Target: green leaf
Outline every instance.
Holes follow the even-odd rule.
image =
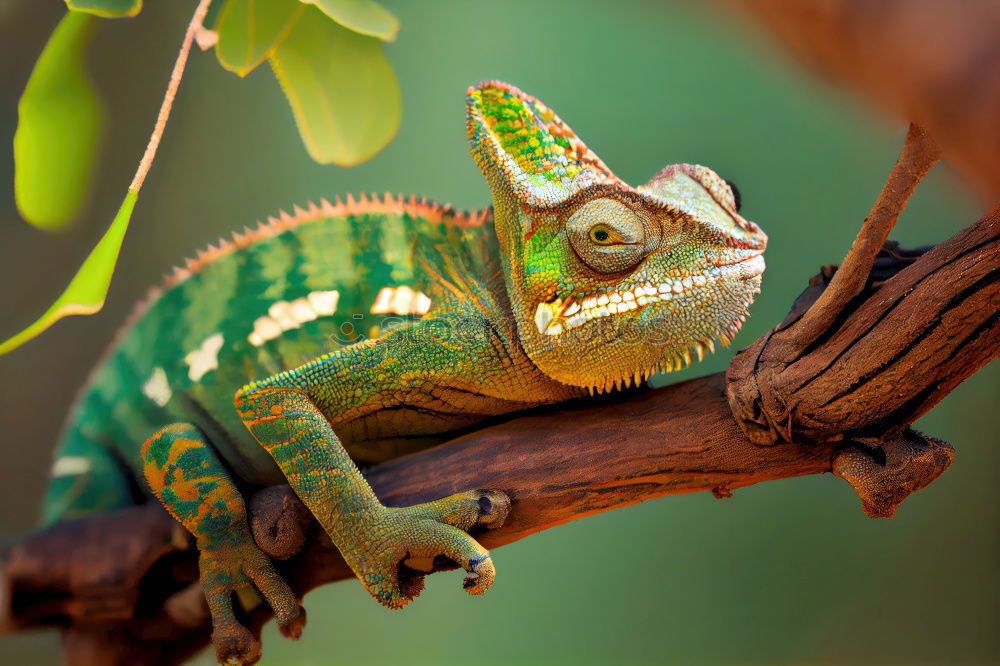
[[[58,320],[69,315],[84,315],[96,313],[102,308],[125,233],[138,195],[137,191],[130,189],[121,207],[107,231],[86,259],[68,286],[51,307],[36,321],[24,330],[0,344],[0,355],[7,353],[38,335]]]
[[[66,4],[70,10],[92,14],[104,18],[112,18],[129,17],[137,15],[142,10],[143,0],[66,0]]]
[[[18,105],[19,120],[13,143],[15,168],[14,187],[16,204],[22,216],[36,226],[50,231],[62,227],[75,215],[84,200],[91,181],[104,114],[103,107],[84,69],[83,52],[99,21],[88,14],[69,12],[59,23],[37,61]]]
[[[262,62],[273,48],[287,36],[304,7],[298,0],[227,0],[222,10],[215,28],[219,37],[216,47],[217,58],[223,67],[241,76],[245,76]]]
[[[345,27],[362,34],[376,37],[385,41],[394,41],[399,29],[399,23],[394,15],[372,0],[301,0],[301,2],[317,6],[328,16]]]
[[[398,130],[401,110],[400,93],[394,72],[385,57],[379,40],[358,34],[331,21],[318,9],[307,7],[289,35],[270,55],[269,61],[291,105],[300,133],[312,158],[321,164],[354,165],[369,159],[386,145]]]

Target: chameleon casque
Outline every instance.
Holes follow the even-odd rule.
[[[354,462],[375,463],[440,443],[453,433],[496,416],[639,383],[654,372],[677,370],[736,333],[761,282],[766,235],[740,215],[734,190],[709,168],[684,164],[668,166],[639,188],[623,183],[540,101],[505,83],[485,82],[467,91],[468,130],[473,154],[492,190],[493,208],[469,214],[413,199],[364,197],[296,209],[205,251],[176,271],[138,309],[95,371],[72,412],[55,460],[44,512],[50,522],[147,501],[153,495],[197,538],[201,580],[214,624],[213,639],[220,662],[246,665],[259,659],[260,645],[233,615],[232,592],[253,584],[270,604],[284,633],[297,636],[305,621],[298,600],[251,538],[243,496],[257,487],[288,482],[325,530],[368,591],[383,605],[399,609],[416,593],[398,580],[399,565],[444,555],[469,571],[464,586],[471,595],[489,590],[496,574],[488,552],[464,531],[489,522],[496,491],[473,490],[414,507],[386,508],[375,496]]]

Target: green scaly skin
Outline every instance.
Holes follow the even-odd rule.
[[[260,645],[234,617],[231,592],[253,584],[270,603],[285,634],[297,637],[305,621],[297,600],[250,537],[242,493],[270,484],[289,482],[373,596],[387,607],[400,608],[418,593],[423,584],[398,576],[400,562],[423,571],[441,554],[468,570],[465,587],[473,595],[487,591],[496,575],[488,553],[465,532],[474,525],[491,526],[508,502],[499,491],[474,490],[411,508],[386,508],[377,499],[353,461],[378,462],[440,443],[453,433],[492,417],[637,383],[653,372],[678,369],[736,333],[760,284],[766,235],[738,214],[733,190],[712,171],[695,165],[669,165],[640,188],[624,184],[541,102],[504,83],[486,82],[468,90],[468,125],[473,154],[493,190],[493,209],[469,214],[414,200],[363,197],[296,210],[205,251],[174,274],[138,311],[87,384],[61,443],[46,504],[47,521],[134,504],[154,494],[198,539],[202,581],[213,617],[216,654],[223,663],[251,664],[260,657]]]

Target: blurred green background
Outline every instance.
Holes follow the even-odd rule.
[[[0,535],[28,529],[35,525],[54,442],[74,393],[131,306],[173,264],[221,235],[294,203],[358,190],[412,192],[465,208],[488,204],[488,191],[466,150],[463,90],[488,77],[509,81],[546,101],[625,180],[639,184],[668,162],[708,164],[742,189],[745,213],[771,235],[762,297],[735,345],[743,347],[779,320],[818,266],[841,259],[896,156],[904,131],[846,93],[820,82],[788,59],[740,15],[729,15],[714,5],[673,2],[413,2],[385,1],[402,22],[400,38],[386,50],[402,85],[404,108],[401,132],[384,153],[356,169],[316,166],[306,154],[278,86],[263,67],[243,81],[221,69],[211,53],[194,53],[160,152],[140,199],[104,313],[69,319],[0,362]],[[283,641],[271,626],[265,633],[265,664],[984,664],[1000,662],[1000,488],[992,475],[1000,463],[995,405],[1000,397],[1000,368],[990,366],[955,391],[917,426],[957,446],[953,469],[904,504],[894,521],[868,520],[849,486],[831,476],[785,480],[740,490],[723,502],[706,493],[668,498],[581,520],[496,551],[498,583],[485,598],[467,598],[456,573],[433,576],[419,601],[400,614],[380,608],[354,581],[333,585],[308,595],[309,627],[299,643]],[[115,213],[143,149],[193,2],[150,2],[138,18],[104,22],[92,48],[92,70],[110,109],[109,129],[95,193],[76,227],[63,235],[49,236],[19,221],[13,202],[11,145],[19,96],[38,52],[64,9],[57,0],[3,0],[0,4],[0,270],[1,338],[32,322],[61,290]],[[938,167],[911,203],[893,237],[909,245],[939,242],[978,216],[982,207],[946,168]],[[52,632],[0,639],[0,664],[59,664],[58,635]],[[724,368],[732,352],[726,350],[679,376],[690,377]]]

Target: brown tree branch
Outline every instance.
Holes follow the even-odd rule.
[[[368,476],[376,492],[390,505],[408,505],[470,487],[498,487],[509,493],[514,506],[504,526],[479,536],[484,545],[493,549],[570,520],[669,494],[705,491],[727,498],[734,489],[758,482],[831,471],[835,466],[885,516],[908,494],[932,481],[952,460],[949,446],[909,431],[886,446],[895,463],[895,474],[886,476],[881,466],[865,467],[866,454],[838,447],[791,444],[760,448],[747,441],[732,418],[723,394],[724,376],[717,374],[658,390],[638,391],[621,399],[528,415],[463,437],[448,444],[375,467]],[[54,526],[12,546],[4,565],[6,630],[70,623],[71,664],[176,663],[193,644],[204,645],[208,636],[208,616],[195,581],[194,553],[184,532],[153,503]],[[353,576],[325,534],[313,524],[286,485],[263,491],[253,501],[255,535],[263,549],[283,558],[299,550],[279,568],[299,595],[325,583]],[[248,622],[258,629],[268,615],[265,606],[252,611]],[[282,551],[297,535],[305,547]],[[171,651],[183,637],[184,651]]]
[[[792,316],[735,357],[727,371],[727,393],[733,413],[748,437],[759,446],[780,441],[860,441],[876,445],[900,432],[971,374],[997,356],[1000,333],[1000,207],[890,279],[881,288],[878,298],[858,298],[869,281],[873,260],[915,188],[941,153],[934,142],[919,126],[911,125],[902,152],[844,261],[811,307],[794,309]]]
[[[873,297],[849,303],[839,315],[838,321],[817,340],[802,340],[794,316],[735,356],[727,373],[727,393],[733,412],[747,436],[760,446],[782,441],[832,441],[851,440],[876,445],[896,434],[936,404],[958,384],[1000,354],[1000,206],[968,228],[939,245],[886,282]]]

